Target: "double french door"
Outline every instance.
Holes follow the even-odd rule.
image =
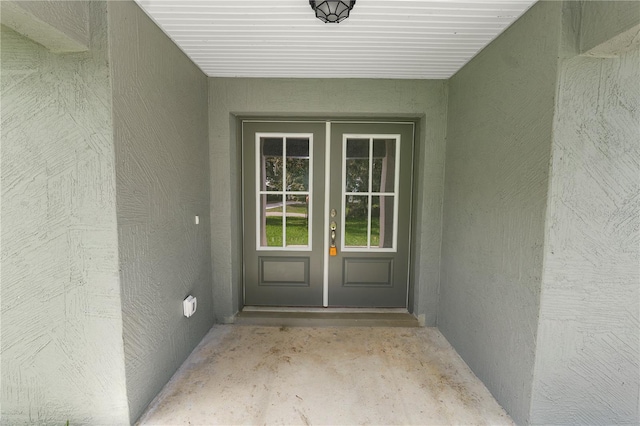
[[[270,306],[393,307],[406,307],[408,281],[411,184],[414,127],[412,123],[281,122],[244,121],[242,129],[243,156],[244,250],[244,305]]]

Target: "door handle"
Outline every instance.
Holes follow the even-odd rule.
[[[336,256],[337,254],[336,239],[336,233],[337,225],[335,221],[332,221],[330,225],[330,256]]]

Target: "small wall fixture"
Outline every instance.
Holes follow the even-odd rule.
[[[318,1],[310,0],[309,2],[312,9],[315,11],[316,17],[326,23],[339,23],[349,17],[350,10],[352,9],[356,2],[356,0],[322,0]]]

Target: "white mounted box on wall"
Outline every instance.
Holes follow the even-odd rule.
[[[193,315],[196,311],[197,305],[197,301],[196,297],[189,295],[188,297],[183,300],[183,310],[184,316],[188,318],[189,317]]]

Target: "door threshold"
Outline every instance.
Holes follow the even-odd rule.
[[[235,316],[235,324],[244,325],[274,326],[287,327],[407,327],[420,327],[418,320],[404,308],[312,308],[290,307],[263,307],[247,306]]]
[[[246,306],[241,310],[244,312],[320,312],[325,313],[329,312],[352,313],[408,313],[407,308],[365,308],[343,307],[284,307],[262,306]]]

